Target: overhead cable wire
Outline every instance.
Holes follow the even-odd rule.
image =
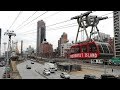
[[[63,21],[57,23],[46,26],[47,27],[53,26],[59,24],[64,23],[72,20],[69,20],[71,19]]]
[[[71,20],[66,20],[64,21],[63,21],[56,23],[46,26],[47,27],[52,26],[63,23]],[[60,10],[58,13],[61,12]],[[94,12],[95,12],[95,11],[94,10]],[[48,17],[49,17],[49,16],[48,15]]]
[[[55,28],[49,28],[53,30],[57,30],[57,29],[63,29],[61,28],[62,27],[64,28],[65,25],[62,26],[56,27]],[[47,26],[46,27],[52,26],[57,24],[63,23],[69,21],[69,20],[67,20]],[[104,15],[107,15],[111,13],[104,14]],[[108,18],[109,19],[109,18],[113,18],[113,17],[110,17]],[[69,23],[67,26],[70,25]],[[72,24],[75,24],[75,23],[72,23]],[[34,31],[33,33],[35,33]],[[36,29],[33,29],[36,30]],[[58,28],[56,29],[56,28]],[[47,30],[47,31],[49,31]],[[103,16],[103,15],[102,15]],[[70,26],[71,27],[71,26]],[[66,28],[66,27],[65,27]]]
[[[51,25],[45,26],[48,27],[53,26],[59,24],[64,23],[72,20],[70,19],[68,20],[62,21]],[[92,13],[96,12],[97,11],[93,11]]]
[[[48,28],[50,31],[50,29],[54,29],[67,26],[76,24],[77,23],[73,23],[65,25],[64,25],[53,28]],[[21,32],[22,33],[31,32],[31,30],[27,30],[29,31]],[[32,29],[33,31],[38,29]]]
[[[113,13],[114,12],[112,12],[108,13],[100,16],[105,16]]]
[[[46,26],[47,27],[53,26],[59,24],[64,23],[72,20],[70,19],[68,20],[67,20],[56,23]],[[92,11],[95,12],[97,11]],[[48,17],[49,17],[49,16],[48,15]]]
[[[48,30],[46,31],[56,30],[66,28],[77,26],[79,25],[73,25],[71,26],[60,28]],[[37,30],[36,32],[26,33],[23,35],[30,34],[37,33]]]
[[[57,14],[61,12],[61,11],[54,13],[47,17],[46,17],[42,19],[46,19]],[[33,24],[37,23],[35,22],[36,23],[31,23]]]
[[[79,25],[71,25],[73,26],[64,27],[52,29],[50,30],[51,29],[47,30],[47,31],[56,30],[66,28],[77,26]],[[36,31],[37,32],[32,32],[24,34],[24,35],[28,34],[32,34],[38,32]],[[107,19],[114,18],[112,17],[108,17]]]
[[[47,11],[45,12],[40,15],[29,22],[27,23],[22,27],[18,29],[16,30],[18,30],[24,27],[35,20],[47,13],[49,11]]]
[[[68,26],[76,24],[77,23],[70,23],[72,24],[63,25],[58,27],[52,28],[47,28],[50,30],[51,29],[55,29]],[[28,32],[28,33],[32,31],[30,30],[28,31],[22,32],[20,33],[24,33]],[[34,31],[38,29],[32,29]]]
[[[22,12],[23,11],[20,11],[15,19],[12,24],[9,28],[10,30],[11,28],[20,15]]]
[[[36,11],[24,21],[19,25],[16,29],[20,27],[21,26],[33,16],[38,12]]]
[[[61,11],[57,12],[56,12],[47,17],[46,17],[42,19],[46,19],[57,14],[61,12]]]
[[[78,26],[79,25],[74,25],[76,23],[72,23],[72,24],[65,25],[53,28],[51,28],[48,30],[47,31],[53,30],[64,29],[62,28],[68,28],[74,26]],[[37,33],[35,32],[31,32],[30,33],[26,33],[26,34]],[[106,19],[112,18],[114,17],[109,17]],[[72,25],[72,26],[70,26],[68,25]],[[34,30],[36,30],[35,28]],[[67,26],[68,27],[66,27],[66,26]],[[28,31],[27,30],[27,32],[28,32]]]
[[[57,14],[61,12],[61,11],[54,13],[51,15],[47,17],[43,18],[44,19],[48,18]],[[37,29],[32,29],[35,30]],[[28,32],[27,30],[26,32]],[[36,22],[35,21],[35,23],[36,23]]]

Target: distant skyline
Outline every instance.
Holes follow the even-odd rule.
[[[88,11],[47,11],[49,12],[43,11],[22,11],[21,13],[11,28],[10,27],[17,16],[20,11],[0,11],[0,28],[2,29],[2,33],[1,48],[3,54],[4,47],[3,43],[6,42],[8,42],[8,36],[4,36],[4,32],[5,32],[9,29],[9,27],[12,32],[12,30],[16,33],[16,37],[12,37],[12,40],[17,41],[18,41],[18,48],[20,51],[20,41],[23,40],[23,50],[26,50],[27,46],[28,48],[30,44],[35,50],[36,48],[36,39],[37,25],[37,21],[42,20],[45,22],[46,26],[49,26],[49,27],[46,27],[46,36],[47,42],[51,43],[52,44],[54,49],[57,47],[58,43],[58,41],[63,32],[67,33],[69,42],[75,41],[75,39],[78,27],[77,24],[77,21],[75,20],[73,20],[59,24],[53,25],[54,24],[57,23],[67,20],[70,20],[72,16],[73,17],[79,15],[82,13],[86,12]],[[113,18],[111,18],[101,21],[100,22],[98,25],[99,31],[107,34],[109,34],[112,38],[114,34],[113,31]],[[89,15],[96,15],[100,16],[105,15],[103,16],[113,17],[113,11],[96,11]],[[21,25],[21,27],[22,28],[18,29],[16,28],[20,25]],[[76,25],[76,26],[71,27],[73,26],[71,25]],[[88,33],[90,30],[91,29],[88,29]],[[69,27],[70,28],[65,28],[65,27]],[[27,22],[23,23],[24,21],[25,21]],[[54,26],[50,26],[48,25],[52,25]],[[46,13],[43,15],[41,14]],[[22,26],[21,24],[23,24],[22,23],[24,24]],[[29,19],[28,20],[28,21],[25,20]],[[34,22],[29,22],[32,21]],[[34,16],[31,16],[32,15]],[[39,16],[41,17],[38,17]]]

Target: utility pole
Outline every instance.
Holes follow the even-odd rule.
[[[11,68],[10,67],[9,65],[10,63],[11,50],[11,36],[15,36],[17,35],[13,32],[15,31],[11,31],[7,30],[4,34],[4,35],[8,35],[9,37],[8,43],[7,54],[7,61],[5,70],[6,74],[6,79],[7,77],[7,73],[8,73],[7,69],[9,69],[7,67]],[[9,54],[10,52],[10,56],[8,56]]]
[[[23,40],[21,40],[21,57],[23,57]]]
[[[16,47],[16,54],[19,54],[18,46],[18,42],[19,41],[15,42],[16,46],[15,49]]]

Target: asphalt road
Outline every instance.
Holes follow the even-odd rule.
[[[34,61],[26,60],[28,61],[26,61],[22,63],[17,65],[18,70],[23,80],[24,79],[62,79],[60,76],[60,75],[62,71],[55,71],[55,73],[51,73],[51,75],[47,76],[46,77],[43,73],[44,67],[44,65],[36,62],[33,63],[35,64],[32,64],[30,63]],[[104,65],[89,64],[82,64],[82,68],[90,69],[94,70],[98,70],[97,71],[102,73],[103,75],[105,70]],[[113,65],[111,68],[111,66],[106,66],[106,71],[108,74],[119,75],[120,75],[120,69],[115,69]],[[84,77],[85,76],[79,73],[80,74],[74,74],[70,73],[70,78],[73,79],[83,79]],[[31,69],[26,69],[26,65],[30,65],[31,67]],[[114,68],[113,73],[112,71],[112,67]]]
[[[24,79],[46,79],[44,77],[38,74],[35,70],[38,66],[37,65],[34,61],[34,64],[31,64],[31,61],[26,61],[22,63],[17,65],[17,68],[23,80]],[[26,65],[30,65],[31,67],[31,69],[26,69]]]
[[[57,70],[59,71],[55,71],[55,73],[51,73],[49,76],[45,76],[43,73],[44,67],[44,65],[36,62],[33,63],[35,64],[32,64],[30,63],[34,61],[26,60],[28,61],[26,61],[22,63],[17,65],[18,70],[23,80],[24,79],[64,79],[60,77],[60,75],[62,71]],[[73,79],[82,79],[84,78],[79,75],[71,75],[70,73],[70,78]],[[26,69],[26,65],[30,65],[31,67],[31,69]]]

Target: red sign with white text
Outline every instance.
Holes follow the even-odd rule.
[[[97,58],[99,56],[98,53],[77,53],[79,54],[74,54],[70,55],[71,60],[73,58],[84,58],[82,59],[87,58]]]

